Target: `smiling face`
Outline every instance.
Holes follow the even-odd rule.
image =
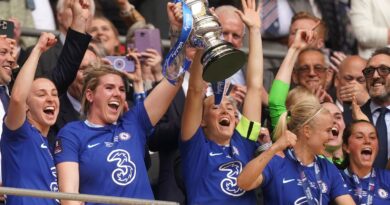
[[[15,60],[12,54],[12,50],[11,46],[7,40],[3,38],[0,38],[0,85],[6,85],[11,81],[12,67],[14,66],[15,62]]]
[[[93,37],[95,39],[102,43],[104,48],[106,51],[108,55],[112,55],[115,53],[115,49],[120,43],[118,37],[118,33],[113,29],[115,29],[112,24],[106,19],[98,18],[96,18],[92,20],[91,27],[89,28],[89,32]]]
[[[214,105],[214,96],[209,96],[211,97],[206,98],[203,105],[204,110],[203,117],[201,125],[204,129],[206,136],[211,140],[219,144],[228,144],[235,128],[236,124],[235,113],[236,109],[232,102],[226,97],[224,97],[220,105]]]
[[[374,102],[380,105],[382,104],[389,105],[390,103],[390,75],[384,76],[380,76],[377,71],[375,71],[373,76],[369,78],[366,78],[367,87],[370,96]],[[376,68],[383,65],[384,66],[390,67],[390,55],[380,54],[371,58],[368,63],[367,67],[371,66]]]
[[[378,141],[377,134],[375,128],[371,123],[367,122],[359,122],[355,123],[351,129],[351,133],[348,138],[347,143],[344,143],[343,148],[349,156],[350,162],[350,166],[358,168],[371,168],[377,155],[378,151]]]
[[[89,89],[86,90],[86,99],[90,105],[87,118],[90,122],[97,124],[103,125],[107,124],[111,124],[117,121],[119,117],[122,113],[125,105],[125,86],[122,77],[118,75],[114,74],[107,74],[100,77],[97,87],[93,90]]]
[[[328,111],[323,109],[307,126],[308,126],[308,136],[307,141],[308,147],[310,147],[312,153],[316,155],[319,155],[324,153],[326,146],[329,142],[332,137],[333,119],[331,115]]]
[[[326,85],[327,75],[328,74],[324,56],[322,53],[316,50],[307,50],[299,54],[296,67],[293,73],[293,80],[295,84],[301,85],[305,87],[310,90],[317,89],[320,85],[324,89]]]
[[[33,83],[31,88],[31,92],[30,92],[26,102],[28,110],[27,117],[33,125],[39,128],[48,127],[55,123],[58,115],[59,109],[59,102],[57,90],[54,84],[50,80],[43,78],[37,78]]]
[[[333,103],[329,103],[327,102],[323,104],[323,107],[328,110],[331,114],[333,119],[332,134],[332,136],[327,145],[326,149],[328,152],[332,152],[341,147],[342,143],[342,135],[344,131],[345,127],[344,119],[343,118],[342,113],[338,107]]]

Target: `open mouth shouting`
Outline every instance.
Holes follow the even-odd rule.
[[[44,107],[43,111],[47,116],[54,117],[55,111],[55,107],[53,106],[48,106]]]
[[[333,127],[331,131],[332,133],[333,138],[331,139],[337,139],[339,134],[339,131],[337,127]]]
[[[219,119],[219,125],[226,127],[229,127],[230,125],[230,119],[226,117],[223,117]]]
[[[373,155],[372,148],[370,147],[364,147],[361,151],[361,153],[360,153],[362,157],[362,159],[366,161],[370,161],[372,158],[372,153]]]
[[[117,112],[120,106],[120,103],[117,101],[109,101],[108,105],[111,111]]]

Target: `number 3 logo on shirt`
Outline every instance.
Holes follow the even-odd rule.
[[[130,156],[130,154],[125,150],[121,149],[117,149],[112,151],[111,152],[108,156],[106,161],[111,162],[117,161],[116,164],[117,168],[113,170],[112,175],[112,180],[117,184],[123,186],[130,184],[134,179],[136,175],[136,168],[135,164],[131,161]]]
[[[240,173],[242,170],[242,166],[241,162],[237,161],[233,161],[233,162],[226,163],[220,166],[219,169],[221,171],[227,172],[226,174],[226,178],[225,178],[221,181],[220,186],[223,192],[231,196],[240,196],[242,195],[246,192],[237,186],[237,178]]]

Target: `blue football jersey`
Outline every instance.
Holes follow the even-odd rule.
[[[207,139],[202,128],[199,128],[195,134],[190,140],[180,143],[180,148],[182,160],[183,172],[186,187],[188,204],[241,204],[256,204],[256,199],[253,191],[246,192],[237,186],[237,178],[243,168],[253,157],[256,146],[254,142],[242,138],[236,130],[231,139],[230,146],[221,146]]]
[[[370,175],[364,178],[359,180],[361,186],[357,185],[354,180],[352,175],[346,170],[342,171],[342,175],[348,187],[348,191],[353,198],[356,204],[367,204],[367,199],[369,194],[372,195],[373,203],[371,204],[378,205],[386,205],[390,204],[390,195],[389,197],[390,189],[390,171],[375,168],[375,177],[372,178],[374,186],[373,192],[370,192],[369,189]],[[359,199],[359,194],[358,187],[362,187],[361,195],[361,199]]]
[[[49,191],[58,191],[56,172],[53,158],[50,151],[49,151],[47,139],[41,135],[39,131],[26,120],[21,127],[13,131],[9,130],[3,123],[3,131],[1,140],[2,168],[2,173],[3,186],[8,187],[22,188]],[[51,199],[15,196],[10,195],[6,197],[6,204],[47,205],[53,205],[58,204],[55,200]]]
[[[263,171],[263,179],[262,186],[265,204],[281,205],[284,204],[307,204],[307,200],[303,188],[299,169],[303,170],[308,181],[308,185],[317,204],[320,204],[320,200],[324,204],[329,204],[329,202],[339,196],[348,194],[348,191],[339,171],[335,166],[326,159],[318,157],[316,161],[320,171],[321,186],[321,198],[320,195],[320,191],[315,174],[315,170],[314,166],[303,166],[298,163],[289,152],[286,151],[284,159],[277,155],[272,158]],[[301,169],[297,167],[301,165]]]
[[[91,194],[148,199],[154,199],[150,185],[144,160],[146,138],[146,134],[153,128],[147,114],[143,103],[139,103],[120,118],[116,124],[97,127],[90,125],[85,121],[72,122],[63,127],[58,134],[56,145],[54,152],[55,163],[68,162],[77,162],[79,165],[80,180],[79,185],[79,192],[85,194]]]

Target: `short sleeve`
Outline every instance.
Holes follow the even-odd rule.
[[[191,170],[191,173],[203,173],[202,169],[205,169],[204,165],[206,160],[209,153],[207,151],[207,143],[209,143],[205,137],[202,128],[198,128],[197,132],[194,135],[190,140],[186,141],[180,141],[179,147],[180,149],[180,153],[182,158],[183,166],[184,170]],[[195,178],[199,179],[197,175],[192,177]],[[199,170],[194,170],[194,169],[198,169]]]
[[[3,123],[3,126],[2,139],[7,140],[13,141],[24,140],[29,139],[27,138],[31,136],[31,129],[32,131],[31,125],[32,124],[28,123],[27,118],[22,125],[22,126],[15,130],[11,130],[7,127],[5,123]]]
[[[328,173],[330,173],[331,188],[330,195],[331,199],[334,199],[340,196],[349,194],[347,186],[340,172],[336,167],[336,166],[330,163],[326,163],[328,164]]]
[[[60,130],[56,139],[54,150],[54,157],[55,163],[56,165],[62,162],[79,162],[79,158],[80,142],[77,136],[74,132],[75,129],[72,130],[72,128],[69,124],[64,127],[64,128]]]
[[[124,113],[123,117],[122,117],[124,125],[125,124],[130,123],[134,123],[134,122],[138,123],[141,128],[148,134],[152,132],[153,126],[151,122],[148,114],[145,108],[144,103],[145,102],[141,102],[139,103],[138,103],[130,110]]]

